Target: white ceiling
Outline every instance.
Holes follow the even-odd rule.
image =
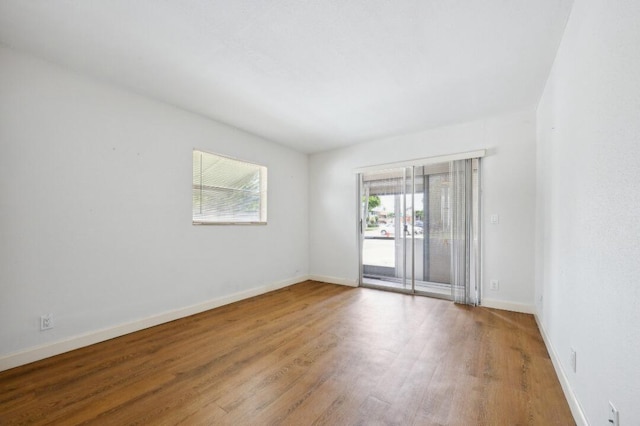
[[[305,152],[316,152],[387,136],[414,132],[437,126],[471,120],[536,104],[554,58],[573,0],[195,0],[0,0],[0,42],[146,95],[226,123]]]

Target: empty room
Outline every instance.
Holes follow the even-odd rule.
[[[457,425],[639,425],[640,421],[640,67],[640,2],[636,0],[531,0],[155,1],[0,0],[0,424]]]

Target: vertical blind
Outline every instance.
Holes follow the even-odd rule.
[[[451,279],[453,300],[457,303],[476,305],[480,304],[480,281],[479,216],[479,159],[467,159],[450,162],[450,170],[453,202],[451,204]]]

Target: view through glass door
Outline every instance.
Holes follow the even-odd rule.
[[[363,223],[363,234],[364,238],[362,250],[363,263],[362,270],[365,283],[375,286],[389,287],[397,290],[412,291],[411,274],[411,252],[409,248],[412,241],[409,225],[413,222],[412,206],[413,202],[408,185],[412,185],[412,168],[399,168],[375,173],[375,179],[371,179],[369,175],[363,175],[362,187]]]
[[[361,285],[415,294],[421,294],[452,299],[452,204],[456,200],[452,186],[452,176],[449,162],[425,166],[406,167],[362,173],[360,179],[361,221],[362,225],[361,240]],[[477,173],[477,163],[473,170]]]

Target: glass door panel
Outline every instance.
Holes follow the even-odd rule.
[[[421,195],[420,200],[422,208],[417,216],[417,224],[421,226],[422,238],[420,245],[416,245],[416,257],[420,259],[416,264],[416,292],[433,293],[445,297],[449,297],[451,293],[451,270],[450,223],[451,219],[450,212],[451,205],[450,178],[448,163],[419,167],[419,175]]]
[[[397,168],[363,175],[361,191],[362,197],[362,203],[366,205],[367,215],[363,218],[362,247],[362,282],[366,285],[389,288],[404,291],[411,290],[411,252],[407,247],[411,240],[407,241],[408,226],[412,212],[410,196],[407,192],[407,186],[412,184],[412,168]]]
[[[451,201],[448,162],[436,165],[402,168],[366,173],[361,176],[361,186],[364,226],[362,232],[362,246],[361,283],[366,286],[383,288],[412,293],[420,293],[447,298],[451,297],[450,217],[449,210]]]

